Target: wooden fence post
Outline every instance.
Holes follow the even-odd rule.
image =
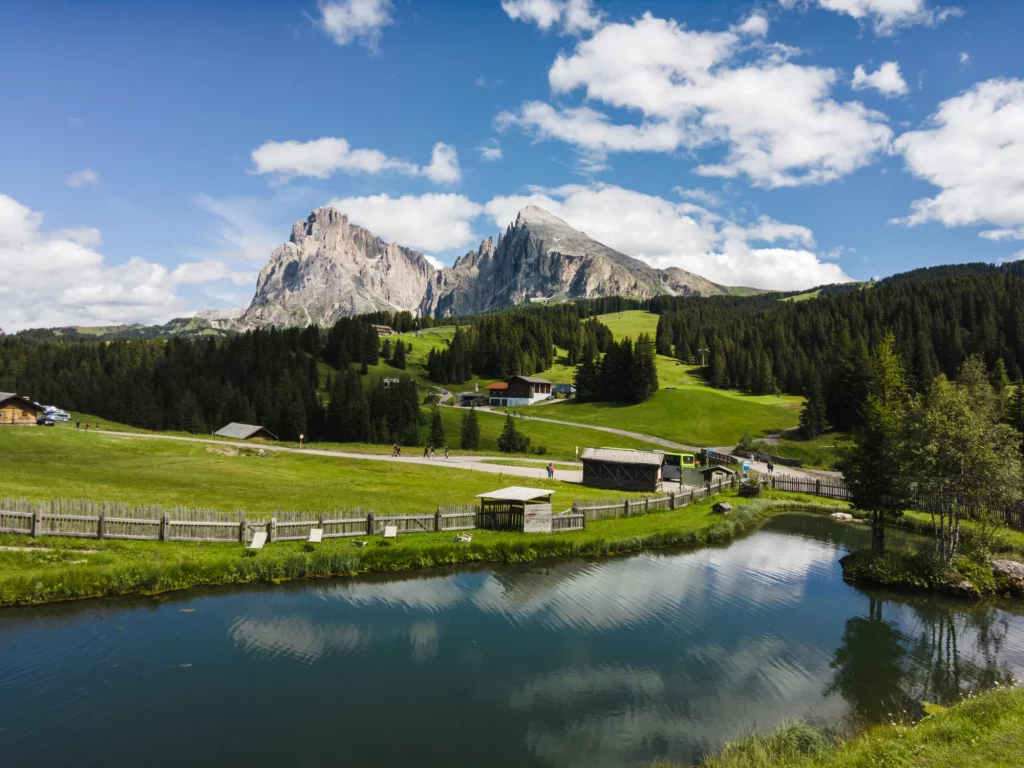
[[[676,493],[674,490],[670,495],[670,509],[675,510],[676,508]]]
[[[649,512],[650,508],[650,497],[645,497],[644,502],[645,508],[645,512]]]
[[[161,518],[159,533],[159,539],[164,542],[169,541],[170,527],[170,522],[169,513],[164,512]]]
[[[97,538],[103,540],[105,533],[106,503],[102,503],[99,513],[97,529]]]
[[[442,518],[440,508],[438,508],[435,513],[434,520],[434,528],[435,532],[440,532],[442,529]]]
[[[321,530],[325,531],[326,522],[325,524],[326,517],[324,513],[321,513],[319,517],[319,526]]]
[[[630,513],[630,503],[628,499],[627,499],[624,504],[624,515],[625,517],[629,517]]]
[[[820,496],[821,494],[821,481],[820,479],[816,479],[815,484],[815,494]]]
[[[367,515],[367,531],[366,535],[370,536],[374,535],[374,515],[373,511],[369,511]]]
[[[43,535],[43,505],[38,503],[33,510],[32,525],[32,532],[31,534],[33,538]]]
[[[276,517],[271,517],[268,527],[268,542],[272,543],[276,541],[276,526],[277,524]]]
[[[239,536],[239,543],[246,544],[246,531],[247,525],[246,516],[243,510],[240,515],[239,530],[238,534]]]

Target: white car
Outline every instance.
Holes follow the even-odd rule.
[[[53,406],[46,406],[45,411],[46,417],[56,422],[70,422],[70,414],[60,409]]]

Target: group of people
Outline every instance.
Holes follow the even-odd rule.
[[[81,424],[80,420],[76,420],[76,429],[81,429]],[[86,421],[85,428],[86,431],[90,429],[90,423]],[[96,422],[94,426],[95,429],[98,430],[100,429],[100,423]]]
[[[430,459],[435,458],[435,450],[433,445],[428,445],[424,447],[424,451],[423,458],[428,458]],[[448,446],[444,446],[444,458],[448,459],[450,455],[450,451]]]

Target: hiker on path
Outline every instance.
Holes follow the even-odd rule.
[[[88,422],[86,422],[85,426],[85,430],[88,431],[90,426]]]
[[[400,455],[400,451],[399,447],[397,443],[393,443],[393,450],[392,457],[397,457]]]
[[[446,445],[444,449],[444,459],[448,459],[450,454],[449,447]]]
[[[773,463],[770,459],[767,464],[768,473],[771,475],[774,471],[774,465]]]
[[[76,420],[76,429],[80,429],[81,422],[79,421],[81,420]]]
[[[429,458],[433,459],[434,457],[435,459],[435,450],[433,445],[431,444],[429,447]]]
[[[424,451],[423,458],[429,458],[429,446],[424,446]]]
[[[553,480],[554,474],[554,468],[553,463],[549,463],[547,467],[548,478]]]

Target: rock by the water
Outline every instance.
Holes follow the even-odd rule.
[[[947,594],[958,597],[976,598],[981,596],[978,590],[970,581],[965,580],[955,583],[947,583],[942,586],[941,591]]]
[[[992,561],[993,574],[996,580],[997,586],[1000,591],[1008,591],[1019,597],[1024,597],[1024,564],[1014,561],[1005,559]]]
[[[835,512],[830,515],[831,519],[838,521],[850,521],[854,519],[852,514],[843,512]]]

